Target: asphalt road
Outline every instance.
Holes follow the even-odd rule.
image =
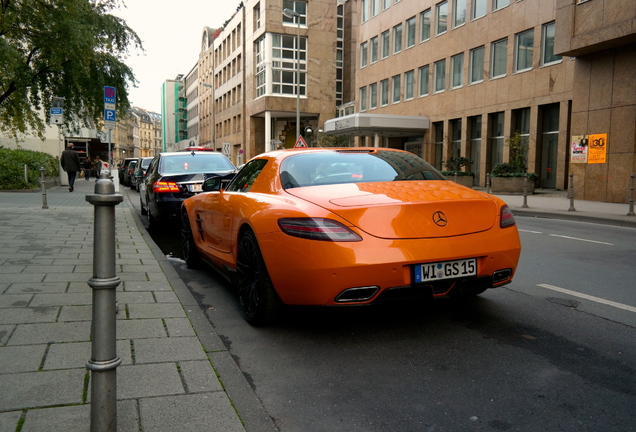
[[[515,281],[506,287],[488,291],[470,304],[447,301],[398,303],[381,307],[336,309],[314,308],[289,308],[280,324],[266,328],[254,328],[243,322],[234,290],[211,270],[188,270],[180,257],[178,233],[155,237],[201,306],[281,432],[344,431],[359,432],[460,431],[633,431],[636,423],[636,348],[634,333],[636,325],[636,230],[574,222],[517,217],[524,250]]]

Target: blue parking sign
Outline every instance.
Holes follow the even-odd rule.
[[[107,121],[116,121],[116,114],[115,110],[111,110],[105,109],[104,112],[104,120]]]

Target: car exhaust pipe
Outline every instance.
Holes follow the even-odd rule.
[[[366,301],[372,298],[378,292],[380,288],[377,286],[367,286],[365,287],[358,287],[346,289],[336,296],[335,301],[339,303],[356,302],[361,302]]]
[[[511,278],[512,274],[512,270],[510,269],[501,269],[503,270],[498,270],[493,273],[492,277],[493,281],[493,285],[504,281],[507,279]]]

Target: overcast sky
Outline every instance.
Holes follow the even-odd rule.
[[[161,86],[166,79],[174,79],[177,74],[187,74],[196,63],[200,54],[201,40],[204,26],[218,28],[231,17],[240,3],[240,0],[125,0],[127,7],[113,12],[113,14],[123,18],[127,23],[140,37],[145,49],[145,54],[136,53],[125,62],[131,67],[139,82],[138,87],[129,89],[131,105],[155,112],[161,113]]]

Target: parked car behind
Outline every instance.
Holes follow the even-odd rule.
[[[137,158],[125,158],[123,162],[121,164],[120,163],[118,177],[119,175],[119,183],[121,184],[125,184],[123,183],[124,179],[124,174],[126,171],[130,162],[136,159]]]
[[[152,161],[153,157],[142,157],[138,159],[133,173],[132,173],[130,185],[131,189],[135,189],[139,192],[141,183],[146,174],[148,166],[149,166],[151,161]]]
[[[122,184],[128,186],[132,185],[131,184],[131,178],[137,163],[137,159],[131,160],[124,172],[123,180]]]
[[[217,152],[207,151],[201,152],[193,151],[189,153],[183,152],[173,152],[161,153],[152,160],[147,170],[146,176],[140,186],[140,206],[142,215],[148,215],[148,229],[152,230],[163,222],[180,217],[180,210],[181,204],[184,200],[201,192],[204,180],[210,177],[220,177],[228,182],[236,173],[236,168],[224,154]],[[176,228],[181,226],[177,223]]]

